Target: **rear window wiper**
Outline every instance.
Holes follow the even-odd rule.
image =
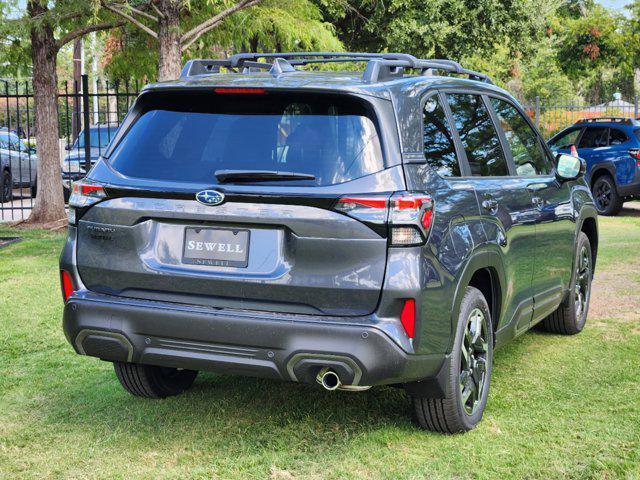
[[[291,172],[263,170],[217,170],[215,173],[216,179],[221,183],[232,182],[254,182],[283,181],[308,180],[315,180],[315,176],[310,174]]]

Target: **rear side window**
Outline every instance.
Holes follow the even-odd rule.
[[[620,145],[624,143],[628,140],[627,136],[624,131],[616,128],[611,128],[609,138],[609,146],[615,146]]]
[[[521,176],[540,175],[548,174],[552,168],[540,138],[516,108],[508,102],[492,97],[491,102],[500,122],[511,151],[512,156],[516,167],[517,174]]]
[[[455,145],[449,124],[444,111],[437,96],[431,96],[425,103],[423,110],[423,135],[424,153],[426,161],[443,177],[457,177],[461,176],[460,168],[455,150]]]
[[[569,149],[573,145],[577,145],[577,141],[581,131],[581,127],[577,127],[565,133],[556,139],[552,143],[551,141],[551,146],[556,149]]]
[[[333,95],[268,93],[260,95],[198,94],[183,92],[162,96],[161,100],[151,97],[143,105],[142,113],[110,155],[110,165],[124,176],[154,180],[216,184],[215,172],[219,170],[270,170],[312,174],[316,180],[299,180],[286,182],[287,185],[332,185],[355,179],[384,169],[385,165],[374,115],[367,106],[356,99]]]
[[[481,96],[468,94],[447,94],[456,128],[458,132],[468,160],[472,176],[508,176],[508,170],[505,158],[496,129]]]
[[[595,148],[604,147],[608,146],[608,127],[587,127],[580,141],[578,148]]]

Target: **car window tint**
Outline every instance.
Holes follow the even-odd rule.
[[[581,131],[580,127],[571,130],[558,137],[558,138],[551,142],[551,146],[556,149],[569,149],[573,145],[577,145],[577,140]]]
[[[552,170],[551,163],[543,146],[540,138],[516,108],[511,104],[506,101],[492,97],[491,103],[499,119],[506,138],[509,144],[518,175],[524,176],[548,174]]]
[[[507,165],[497,132],[486,107],[481,97],[477,95],[467,94],[448,94],[448,99],[452,112],[455,125],[466,153],[472,176],[504,176],[508,175]]]
[[[624,143],[628,140],[627,136],[624,131],[616,128],[611,128],[610,131],[609,141],[609,145],[612,146],[620,145]]]
[[[270,93],[257,101],[254,95],[214,95],[197,92],[166,92],[146,95],[139,117],[110,155],[110,165],[123,175],[135,178],[213,185],[217,183],[215,172],[219,170],[260,170],[287,171],[312,175],[314,179],[287,182],[275,180],[272,184],[323,186],[339,184],[379,172],[386,167],[374,111],[362,100],[341,95],[305,93]]]
[[[582,137],[579,144],[578,148],[595,148],[604,147],[608,146],[608,127],[588,127]]]
[[[425,103],[423,111],[423,136],[424,154],[427,161],[441,176],[448,177],[456,177],[461,176],[461,172],[455,150],[455,145],[449,124],[444,111],[437,96],[432,96]]]

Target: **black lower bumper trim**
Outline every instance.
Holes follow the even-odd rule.
[[[146,364],[297,381],[311,382],[320,368],[327,365],[344,374],[345,382],[362,386],[404,383],[436,376],[445,358],[444,354],[426,355],[410,354],[401,349],[387,334],[376,327],[293,320],[288,316],[275,320],[253,317],[245,311],[242,315],[226,310],[191,310],[188,306],[174,305],[157,302],[132,302],[122,297],[89,294],[72,296],[65,306],[63,327],[67,338],[79,353],[110,360],[120,360],[126,351],[127,361]]]

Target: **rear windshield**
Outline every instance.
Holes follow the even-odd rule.
[[[125,176],[153,180],[216,184],[215,172],[219,170],[263,170],[301,173],[313,175],[316,180],[298,180],[285,182],[294,185],[329,185],[341,183],[380,171],[385,168],[381,145],[372,111],[358,99],[338,95],[268,93],[247,95],[229,94],[196,94],[184,92],[154,98],[154,94],[141,98],[142,109],[136,121],[110,155],[110,166]],[[270,183],[285,184],[280,181]]]
[[[93,148],[99,148],[104,149],[108,145],[110,141],[115,135],[117,128],[113,127],[114,128],[90,128],[90,146]],[[85,145],[84,132],[81,132],[78,137],[75,147],[80,148],[84,148]]]

